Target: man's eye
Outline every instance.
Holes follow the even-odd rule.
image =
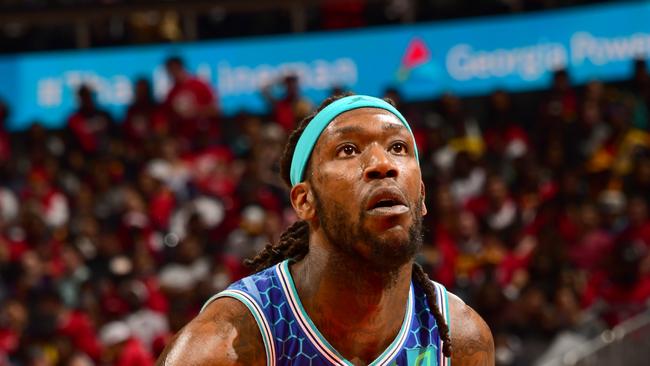
[[[339,148],[337,155],[340,157],[344,157],[351,156],[357,153],[358,153],[358,149],[355,146],[347,144]]]
[[[396,154],[398,154],[403,155],[407,153],[407,148],[405,144],[400,142],[393,144],[390,149],[390,151]]]

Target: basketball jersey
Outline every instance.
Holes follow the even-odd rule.
[[[307,365],[312,366],[353,365],[337,352],[317,329],[302,305],[289,269],[289,261],[286,260],[274,266],[234,283],[224,291],[214,296],[207,301],[202,310],[215,299],[229,297],[241,301],[250,311],[258,324],[266,351],[267,365]],[[450,366],[450,359],[443,356],[440,334],[435,319],[429,308],[424,291],[411,283],[404,320],[394,342],[369,365],[376,366]],[[433,281],[436,292],[436,302],[449,325],[449,309],[446,288]]]

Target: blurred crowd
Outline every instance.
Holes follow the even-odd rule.
[[[354,0],[345,2],[364,7],[368,5],[375,5],[379,7],[384,7],[384,5],[425,7],[430,6],[447,9],[459,9],[455,12],[469,14],[473,11],[467,7],[461,11],[462,5],[475,5],[489,9],[493,12],[522,11],[562,7],[601,2],[606,2],[612,0],[487,0],[477,4],[469,0],[452,1],[446,0]],[[0,0],[0,9],[22,9],[39,10],[51,8],[66,8],[82,6],[108,6],[128,3],[145,4],[160,3],[160,0],[42,0]],[[339,2],[338,6],[344,6],[342,1],[334,0],[326,1],[321,1],[325,6]],[[180,2],[180,0],[166,0],[170,2]],[[260,3],[264,3],[264,0],[256,0]]]
[[[316,104],[300,95],[300,81],[291,74],[262,91],[270,107],[267,115],[240,114],[229,119],[221,115],[215,89],[186,71],[181,58],[170,58],[165,65],[174,85],[162,102],[154,99],[148,80],[135,82],[135,99],[120,122],[96,103],[90,86],[78,89],[78,108],[70,113],[65,130],[47,130],[35,123],[27,131],[10,133],[3,129],[12,107],[0,103],[0,366],[92,365],[150,366],[174,333],[195,316],[206,299],[251,272],[241,262],[271,242],[295,219],[277,165],[289,132]],[[596,81],[576,88],[565,71],[557,71],[548,90],[521,96],[499,90],[483,98],[463,99],[447,94],[434,101],[406,103],[396,89],[386,89],[385,97],[391,98],[411,123],[418,143],[429,211],[425,219],[425,246],[417,258],[431,275],[474,307],[486,320],[494,333],[499,365],[533,365],[647,309],[650,296],[650,114],[650,78],[645,61],[637,61],[629,81],[606,84]]]
[[[214,39],[337,29],[348,29],[380,25],[421,22],[436,20],[563,8],[594,3],[617,2],[613,0],[376,0],[333,0],[281,2],[269,0],[252,0],[234,3],[230,1],[174,0],[0,0],[0,54],[20,52],[124,45]]]

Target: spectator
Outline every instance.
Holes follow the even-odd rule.
[[[78,105],[77,109],[68,119],[68,125],[75,143],[86,153],[95,154],[108,152],[109,139],[113,131],[113,119],[107,112],[99,108],[95,102],[92,89],[89,85],[82,84],[77,91]]]
[[[481,130],[477,120],[471,116],[467,116],[461,100],[457,96],[448,93],[442,96],[437,104],[437,117],[448,130],[445,134],[449,144],[455,152],[466,151],[473,159],[482,156],[484,149],[484,143]]]
[[[16,195],[10,189],[0,186],[0,230],[4,224],[10,223],[17,217],[19,209],[18,201]]]
[[[486,123],[485,140],[487,152],[496,156],[492,160],[498,161],[503,158],[512,159],[518,158],[526,154],[529,148],[530,141],[526,132],[518,123],[515,118],[511,103],[510,95],[502,90],[494,92],[490,97],[489,108]]]
[[[592,273],[588,280],[582,298],[582,307],[598,306],[602,317],[610,327],[643,311],[647,306],[646,302],[650,295],[650,276],[642,271],[641,264],[646,255],[645,249],[634,242],[622,240],[607,253],[606,261],[599,271]]]
[[[170,131],[181,137],[181,151],[191,151],[217,139],[220,133],[218,124],[219,108],[215,94],[211,86],[204,81],[191,75],[185,66],[183,60],[179,57],[169,57],[165,63],[165,67],[172,81],[173,85],[164,102],[164,107],[169,119]]]
[[[38,167],[34,167],[30,172],[28,179],[28,185],[21,195],[22,202],[31,203],[46,225],[54,228],[63,226],[68,222],[69,216],[69,207],[67,198],[59,189],[52,184],[52,178],[45,169]]]
[[[123,124],[124,134],[130,147],[135,147],[142,143],[148,138],[158,135],[166,135],[168,127],[166,117],[161,108],[154,100],[150,83],[147,79],[142,78],[135,81],[134,99],[133,103],[128,107],[126,117]]]
[[[100,337],[105,350],[102,356],[102,360],[109,364],[117,366],[153,366],[154,362],[153,358],[145,349],[138,339],[132,336],[130,328],[124,322],[110,322],[102,328]]]
[[[275,85],[269,84],[262,89],[262,93],[272,109],[273,120],[285,129],[289,133],[294,129],[297,123],[310,113],[313,107],[310,101],[300,95],[299,82],[298,76],[291,74],[284,76],[281,82],[276,83],[283,88],[280,92],[282,97],[277,97],[272,89]]]
[[[170,188],[165,184],[165,180],[169,175],[168,166],[163,164],[158,164],[154,161],[147,166],[147,169],[141,172],[139,179],[139,190],[143,193],[148,202],[149,210],[148,216],[151,220],[151,223],[155,229],[164,230],[168,228],[171,215],[176,205],[176,198]]]
[[[21,340],[27,328],[29,320],[26,307],[20,301],[16,300],[7,300],[0,305],[0,361],[16,355],[19,349]]]
[[[488,178],[482,195],[466,203],[466,207],[478,217],[483,218],[485,225],[491,230],[499,235],[501,239],[507,243],[512,244],[516,236],[515,231],[519,222],[519,214],[516,202],[512,199],[507,186],[502,177],[494,175]]]
[[[564,69],[559,69],[553,75],[553,79],[551,88],[543,104],[542,115],[544,119],[543,124],[538,127],[543,127],[561,126],[562,123],[569,123],[574,121],[577,115],[577,97],[574,90],[571,85],[568,72]]]
[[[480,194],[485,183],[486,175],[484,169],[473,162],[470,156],[467,152],[460,152],[456,154],[454,161],[454,168],[451,185],[451,191],[457,203],[463,205]]]
[[[247,206],[242,213],[242,219],[240,224],[240,228],[232,232],[227,241],[226,246],[226,253],[237,258],[249,258],[262,249],[268,242],[268,238],[264,236],[264,225],[266,221],[265,212],[263,209],[257,206]]]
[[[567,249],[569,258],[576,267],[584,270],[589,273],[601,267],[605,258],[606,253],[611,251],[614,239],[610,233],[602,229],[602,222],[597,207],[591,203],[585,203],[579,209],[579,219],[576,237],[568,237],[571,241],[566,244],[570,245]]]
[[[125,283],[123,289],[126,298],[130,305],[130,313],[124,320],[128,326],[132,335],[140,341],[146,350],[152,353],[154,343],[158,338],[166,335],[169,331],[169,327],[166,316],[147,307],[147,301],[150,296],[149,290],[145,284],[138,280],[133,280]]]

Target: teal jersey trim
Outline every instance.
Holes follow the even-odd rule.
[[[446,313],[446,321],[448,326],[450,339],[451,339],[452,329],[451,322],[451,318],[449,308],[449,299],[448,292],[445,287],[441,285],[441,286],[444,290],[445,303]],[[448,357],[446,358],[447,364],[449,366],[451,366],[451,359],[452,358]]]

